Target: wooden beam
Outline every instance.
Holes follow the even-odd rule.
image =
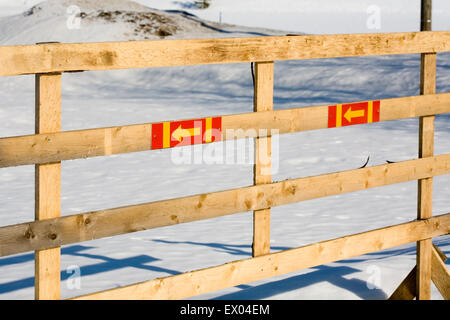
[[[417,267],[415,266],[390,297],[389,300],[413,300],[416,296],[416,281]],[[442,268],[441,263],[445,268],[445,264],[443,264],[447,259],[447,258],[437,246],[433,244],[432,255],[432,263],[431,278],[433,282],[443,290],[443,295],[447,293],[447,289],[445,286],[445,281],[440,280],[447,278],[443,275],[446,272],[441,270]],[[437,255],[438,260],[435,259]],[[437,261],[439,260],[442,262]]]
[[[389,300],[413,300],[416,296],[416,279],[417,267],[415,266],[397,288],[390,297]]]
[[[438,251],[436,247],[432,247],[431,270],[432,268],[432,280],[436,287],[439,291],[445,300],[450,300],[450,273],[441,256]]]
[[[433,245],[432,247],[431,268],[431,279],[439,291],[446,300],[450,300],[450,273],[445,264],[447,257],[441,252],[437,246]],[[392,300],[413,300],[416,296],[416,281],[417,267],[414,267],[408,275],[399,286],[389,299]]]
[[[16,137],[0,138],[0,167],[45,163],[66,160],[149,150],[151,149],[151,132],[152,124],[143,124],[105,128],[73,131]],[[232,130],[244,133],[250,138],[254,133],[258,134],[260,129],[277,129],[280,134],[328,128],[328,106],[310,107],[229,115],[222,117],[222,131]],[[384,121],[446,113],[450,113],[450,93],[380,100],[380,121]],[[240,136],[227,135],[223,134],[223,140],[239,138]]]
[[[425,221],[415,221],[339,238],[312,244],[297,248],[248,259],[231,262],[226,264],[205,269],[183,273],[178,275],[161,278],[81,296],[73,299],[95,299],[99,300],[116,299],[182,299],[235,286],[316,266],[356,256],[390,248],[419,240],[442,235],[448,232],[448,227],[443,227],[450,225],[450,214],[431,218]]]
[[[426,239],[417,243],[417,275],[416,280],[417,284],[416,288],[418,300],[429,300],[431,296],[431,269],[432,243],[431,239]],[[434,94],[436,89],[436,53],[422,53],[421,58],[420,89],[421,95],[425,95]],[[434,155],[434,115],[432,116],[420,117],[419,124],[419,158],[430,157]],[[418,180],[418,211],[417,215],[418,219],[426,219],[432,216],[432,186],[433,182],[432,177],[425,179]],[[421,13],[421,31],[431,31],[431,0],[422,0]]]
[[[417,242],[417,260],[416,291],[418,300],[430,300],[431,296],[431,239],[427,239]]]
[[[35,130],[37,134],[59,131],[61,130],[61,74],[36,74]],[[35,165],[35,221],[41,221],[48,219],[56,218],[60,216],[60,196],[61,164],[57,163]],[[60,247],[49,249],[35,251],[35,298],[41,300],[56,299],[60,299]]]
[[[186,197],[79,214],[42,221],[18,224],[13,226],[0,227],[0,256],[4,256],[27,251],[54,247],[72,243],[96,239],[155,228],[211,218],[237,213],[263,209],[301,201],[373,188],[385,185],[415,180],[428,177],[450,173],[450,154],[413,160],[303,178],[291,179],[285,181],[246,187]],[[441,225],[448,230],[449,225]]]
[[[131,68],[145,68],[189,65],[234,63],[323,58],[381,55],[450,51],[450,31],[422,32],[359,34],[286,36],[244,38],[139,41],[63,44],[53,44],[14,46],[0,46],[0,76],[40,73],[91,70],[107,70]]]
[[[273,110],[274,65],[274,62],[261,62],[255,64],[254,112],[270,111]],[[255,139],[255,153],[254,176],[254,185],[265,184],[271,183],[271,139],[269,130],[266,137],[259,137]],[[255,210],[253,213],[253,234],[252,255],[257,256],[270,253],[270,208],[266,208],[261,210]]]
[[[433,243],[433,247],[436,252],[439,256],[442,261],[445,262],[446,262],[447,258],[447,256],[441,251],[439,247],[434,244]]]

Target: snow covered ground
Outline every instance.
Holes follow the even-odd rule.
[[[87,0],[57,1],[42,4],[29,15],[20,13],[37,1],[0,1],[0,45],[24,44],[45,41],[77,42],[140,39],[159,39],[159,23],[141,12],[150,12],[168,19],[175,30],[164,38],[228,37],[287,33],[270,29],[320,33],[370,32],[357,24],[335,27],[332,20],[322,24],[323,17],[332,15],[334,1],[297,1],[310,9],[303,23],[289,25],[291,0],[267,0],[257,10],[254,1],[214,0],[210,8],[203,10],[190,9],[187,1],[137,1],[158,9],[185,10],[209,21],[178,13],[165,13],[120,0],[102,1]],[[63,74],[62,127],[66,130],[202,117],[252,111],[252,82],[249,64],[234,64]],[[248,212],[234,215],[65,246],[62,250],[62,298],[69,297],[251,257],[252,214]],[[208,165],[204,164],[176,165],[171,160],[175,149],[136,153],[62,162],[62,211],[64,215],[252,185],[252,165]],[[392,56],[275,62],[275,109],[415,95],[419,93],[419,55]],[[272,208],[272,252],[415,219],[417,182],[406,183]],[[370,165],[417,158],[418,119],[410,119],[369,125],[287,134],[279,137],[279,160],[274,167],[273,181],[357,168],[370,156]],[[415,264],[415,245],[411,244],[196,297],[202,299],[384,299],[391,293]],[[34,132],[34,76],[0,77],[0,137],[28,134]],[[30,221],[34,216],[34,166],[0,168],[0,226]],[[33,299],[34,275],[33,252],[0,258],[0,299]],[[435,215],[450,212],[450,175],[435,178],[433,205]],[[450,153],[450,116],[444,115],[436,118],[435,154]],[[438,54],[437,92],[450,92],[450,54]],[[410,5],[406,20],[388,25],[372,32],[417,31],[418,11]],[[68,6],[75,3],[88,16],[80,21],[80,29],[67,28]],[[445,23],[438,17],[449,16],[450,10],[443,2],[435,0],[436,22],[442,30],[450,30],[450,19]],[[133,17],[150,25],[152,34],[138,30],[129,21],[128,12],[135,12]],[[434,239],[447,256],[450,251],[450,236]],[[82,277],[79,289],[74,285],[70,266],[79,266]],[[353,11],[342,5],[342,14],[368,15],[361,5]],[[222,21],[251,27],[218,24],[218,12],[222,12]],[[261,7],[274,12],[270,19],[263,18]],[[120,11],[110,21],[101,12]],[[433,286],[432,299],[442,298]],[[312,3],[327,4],[322,8]]]

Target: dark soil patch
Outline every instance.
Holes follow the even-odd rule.
[[[78,15],[83,19],[88,19],[92,20],[96,19],[100,19],[110,23],[113,23],[121,21],[133,25],[134,29],[134,35],[138,36],[139,35],[147,39],[151,35],[160,37],[161,39],[175,34],[178,28],[175,22],[171,19],[152,12],[143,12],[121,11],[118,10],[114,11],[102,11],[104,10],[88,14],[82,12]]]

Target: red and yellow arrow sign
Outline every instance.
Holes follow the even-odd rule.
[[[344,115],[344,117],[350,124],[354,118],[364,117],[365,113],[365,110],[356,110],[354,111],[350,108],[349,108]]]
[[[380,101],[367,101],[369,102],[364,102],[348,104],[340,104],[328,107],[328,128],[345,126],[368,123],[378,122],[380,118]]]
[[[190,137],[197,136],[201,134],[201,128],[196,127],[192,128],[185,129],[181,128],[181,123],[178,128],[174,131],[172,133],[172,139],[178,140],[178,142],[182,142],[182,140],[186,137]]]
[[[167,122],[152,124],[152,149],[170,148],[172,147],[196,144],[207,143],[221,140],[221,117],[217,117],[213,118],[207,118],[191,120]]]

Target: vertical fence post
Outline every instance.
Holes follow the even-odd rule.
[[[48,74],[36,74],[35,83],[35,133],[38,134],[54,132],[61,130],[61,73],[52,73]],[[43,220],[60,216],[60,196],[61,166],[60,162],[47,164],[35,165],[35,220]],[[60,299],[60,247],[35,251],[35,299],[44,300]],[[48,237],[57,237],[57,234],[49,234]]]
[[[257,62],[255,65],[255,78],[254,111],[256,112],[273,110],[274,62]],[[252,252],[253,256],[258,256],[270,253],[270,208],[255,211],[253,214],[253,239]],[[261,184],[271,183],[271,141],[270,134],[268,131],[268,136],[264,137],[256,138],[255,145],[254,185]]]
[[[431,238],[417,242],[417,263],[416,286],[416,296],[418,300],[427,300],[431,298],[431,272],[432,242]],[[421,70],[420,95],[434,94],[436,85],[436,53],[423,53],[421,56]],[[434,116],[427,116],[425,117],[420,117],[419,130],[419,158],[430,157],[434,155]],[[418,208],[417,219],[426,219],[432,217],[432,178],[418,180]],[[432,0],[422,0],[421,13],[421,31],[431,31],[431,8]]]

